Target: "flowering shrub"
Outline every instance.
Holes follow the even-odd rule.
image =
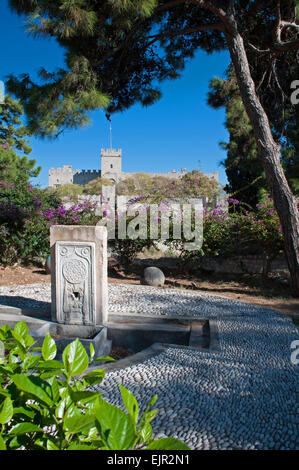
[[[0,181],[0,250],[1,264],[11,264],[17,262],[28,262],[37,258],[46,257],[49,253],[49,227],[54,224],[67,225],[94,225],[102,218],[95,215],[96,204],[87,200],[81,203],[66,206],[54,195],[28,185],[19,187]],[[199,265],[202,255],[215,256],[230,256],[236,254],[248,253],[249,249],[264,256],[264,274],[267,274],[271,262],[283,248],[283,238],[278,216],[270,199],[258,204],[255,211],[247,210],[247,206],[236,199],[228,198],[230,209],[227,214],[221,207],[205,210],[203,217],[203,244],[199,250],[189,251],[183,250],[186,239],[176,240],[172,235],[173,229],[170,218],[169,236],[166,242],[170,246],[180,250],[182,260]],[[124,221],[126,227],[125,236],[119,233],[119,222],[117,213],[112,215],[115,225],[115,238],[109,242],[119,257],[121,264],[128,266],[144,248],[152,248],[161,237],[161,223],[155,236],[151,235],[150,222],[150,214],[147,197],[140,196],[129,202],[134,205],[143,204],[143,219],[141,210],[139,222],[137,215],[127,214]],[[161,214],[168,211],[167,201],[163,200],[159,202],[159,211],[155,220],[161,222]],[[109,218],[109,205],[103,207],[103,217]],[[141,229],[139,224],[145,218],[146,224],[146,230]],[[190,229],[195,230],[194,214]],[[127,233],[131,227],[134,237]],[[138,226],[140,233],[138,237]]]
[[[109,241],[109,245],[117,256],[120,263],[126,270],[131,263],[135,260],[138,254],[142,252],[146,248],[148,249],[155,246],[155,240],[151,239],[150,228],[150,214],[149,216],[148,205],[144,215],[146,222],[146,229],[144,232],[138,223],[134,224],[135,217],[130,215],[121,216],[117,213],[113,214],[115,231],[115,237]],[[140,236],[136,238],[130,234],[129,226],[133,223],[137,233],[139,232]],[[103,212],[103,215],[108,218],[111,216],[108,206]],[[121,232],[120,234],[119,228],[124,222],[125,228],[125,238]],[[130,202],[134,204],[140,202],[141,202],[141,197],[135,200]],[[138,217],[139,213],[137,209],[135,216]],[[123,219],[123,222],[119,221],[119,217]]]
[[[204,255],[211,256],[227,256],[245,254],[250,250],[255,253],[263,255],[264,261],[263,275],[267,275],[272,260],[276,258],[280,251],[283,250],[283,237],[279,219],[276,211],[271,200],[267,200],[257,205],[256,210],[252,211],[247,210],[241,202],[232,198],[227,198],[230,205],[230,210],[227,214],[219,207],[204,212],[203,221],[203,244],[201,250],[197,251],[186,252],[182,248],[181,255],[183,261],[191,261],[196,264],[200,264],[200,257]]]
[[[30,185],[20,186],[9,185],[0,180],[0,257],[2,265],[8,265],[17,262],[26,262],[34,260],[34,258],[46,257],[49,253],[49,227],[55,224],[72,225],[83,224],[87,225],[94,224],[99,220],[94,214],[95,204],[86,201],[80,204],[74,204],[67,208],[56,197]]]

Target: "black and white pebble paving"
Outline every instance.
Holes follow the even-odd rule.
[[[109,308],[111,312],[138,313],[145,315],[169,315],[198,316],[217,320],[220,348],[217,352],[172,347],[145,361],[120,370],[108,372],[103,382],[97,387],[108,401],[122,407],[118,383],[122,384],[134,393],[142,410],[154,394],[159,394],[156,407],[160,410],[152,424],[156,436],[172,436],[181,439],[193,449],[299,449],[299,366],[291,362],[292,342],[299,339],[299,331],[290,318],[271,310],[219,296],[171,289],[163,289],[134,285],[109,285]],[[0,288],[0,304],[12,305],[27,308],[33,308],[50,301],[50,288],[48,284]]]

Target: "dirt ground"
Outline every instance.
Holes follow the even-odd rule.
[[[178,288],[220,295],[271,308],[290,315],[298,316],[299,312],[299,299],[295,299],[290,296],[289,290],[286,281],[277,279],[261,280],[260,276],[236,276],[232,279],[228,279],[223,276],[209,275],[197,277],[191,275],[175,274],[166,272],[166,278],[165,287],[169,287]],[[5,286],[38,283],[50,283],[50,276],[43,268],[34,266],[14,266],[12,267],[0,268],[0,286]],[[113,265],[109,272],[108,282],[113,283],[121,283],[140,284],[140,267],[133,272],[127,273]]]

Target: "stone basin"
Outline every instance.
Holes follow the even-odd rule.
[[[108,355],[111,350],[111,340],[107,340],[107,328],[103,326],[70,325],[48,322],[31,332],[31,334],[37,343],[37,346],[41,346],[48,332],[55,341],[57,349],[57,354],[56,359],[60,359],[65,348],[69,344],[77,338],[79,339],[89,355],[90,353],[90,344],[93,345],[95,352],[95,358]]]

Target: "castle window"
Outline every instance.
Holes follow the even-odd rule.
[[[113,168],[113,164],[110,164],[110,168]]]

